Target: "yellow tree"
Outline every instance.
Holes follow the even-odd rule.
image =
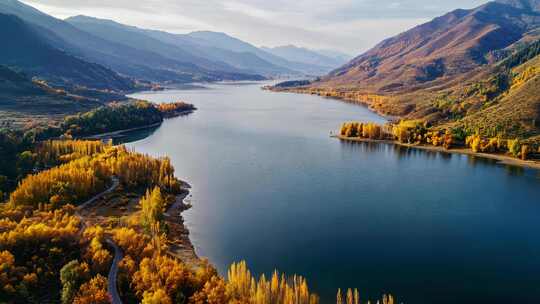
[[[164,214],[165,208],[165,201],[162,195],[161,191],[159,187],[155,187],[152,191],[147,191],[145,196],[140,200],[141,214],[141,224],[147,233],[151,233],[154,227],[158,224],[162,222]]]

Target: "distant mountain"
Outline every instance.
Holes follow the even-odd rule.
[[[325,74],[324,70],[317,66],[291,60],[281,57],[259,48],[253,45],[223,33],[206,31],[199,31],[188,34],[188,36],[209,47],[219,48],[241,53],[251,53],[266,61],[271,63],[274,65],[286,68],[290,71],[296,72],[296,74],[317,75]]]
[[[24,71],[27,75],[45,80],[52,85],[62,87],[84,86],[97,89],[128,90],[133,88],[133,82],[98,64],[90,63],[68,54],[52,46],[50,40],[46,38],[51,33],[45,33],[41,28],[28,25],[16,16],[0,14],[0,37],[4,42],[0,50],[0,63],[20,71]]]
[[[324,49],[319,49],[317,50],[313,50],[316,52],[327,57],[333,58],[341,61],[346,62],[350,61],[353,57],[352,55],[342,52],[334,50]]]
[[[271,48],[263,47],[263,50],[272,54],[286,59],[290,61],[303,63],[318,67],[327,73],[336,68],[346,63],[351,58],[343,59],[340,55],[332,56],[328,56],[317,51],[310,50],[306,48],[297,47],[293,45],[286,45],[288,46],[283,46]]]
[[[188,35],[172,34],[162,31],[148,30],[121,24],[113,21],[84,16],[77,16],[64,20],[79,29],[111,42],[121,43],[130,47],[156,53],[171,60],[193,63],[207,70],[228,71],[243,74],[260,74],[268,76],[285,73],[292,72],[285,68],[277,66],[263,60],[252,53],[238,52],[212,47],[207,41],[194,38]]]
[[[370,92],[395,92],[433,85],[458,77],[488,63],[492,52],[506,48],[526,36],[528,32],[538,28],[540,24],[540,15],[538,11],[539,0],[501,0],[496,2],[491,2],[472,10],[456,10],[382,42],[372,49],[332,72],[320,82],[314,85],[330,87],[353,87]]]
[[[64,21],[54,18],[16,0],[5,0],[0,3],[0,13],[14,14],[28,23],[45,29],[48,34],[47,38],[57,46],[74,55],[91,62],[99,63],[125,75],[144,80],[157,81],[172,81],[183,82],[200,81],[231,80],[261,79],[261,76],[241,73],[231,70],[223,70],[219,64],[212,66],[208,61],[196,61],[193,57],[183,53],[181,58],[174,59],[164,56],[155,50],[150,50],[146,47],[135,48],[127,42],[128,37],[120,42],[114,41],[100,37],[82,30]]]

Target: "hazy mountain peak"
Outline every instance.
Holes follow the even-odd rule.
[[[104,19],[83,15],[79,15],[75,16],[69,17],[64,20],[65,21],[71,24],[91,24],[109,26],[126,29],[129,30],[138,30],[138,28],[133,26],[121,24],[113,20],[108,19]]]
[[[17,12],[23,12],[29,14],[39,15],[43,16],[47,16],[46,14],[36,9],[17,0],[4,0],[0,1],[0,11],[5,11],[6,13]]]

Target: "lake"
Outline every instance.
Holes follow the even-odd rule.
[[[362,107],[316,96],[262,91],[260,82],[236,84],[212,84],[207,88],[141,93],[132,96],[160,103],[182,100],[195,104],[198,109],[193,115],[166,120],[161,127],[146,134],[128,145],[141,152],[157,156],[169,156],[176,168],[176,175],[192,185],[192,208],[184,214],[197,254],[209,258],[223,275],[231,262],[245,260],[254,273],[270,273],[276,268],[289,274],[296,273],[306,277],[312,290],[320,295],[323,303],[334,303],[337,288],[358,287],[362,300],[379,298],[383,293],[391,293],[404,303],[540,303],[540,175],[538,171],[500,165],[494,161],[462,155],[433,152],[374,143],[346,143],[329,137],[330,131],[337,130],[341,122],[353,120],[383,122],[383,118]]]

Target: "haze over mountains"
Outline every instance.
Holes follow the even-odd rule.
[[[321,75],[343,63],[336,59],[321,55],[319,59],[308,63],[277,55],[222,33],[208,32],[195,32],[188,34],[173,34],[161,31],[149,30],[120,24],[110,20],[105,20],[84,16],[78,16],[62,20],[52,17],[16,0],[5,0],[0,3],[0,18],[3,23],[0,32],[2,39],[15,42],[2,49],[3,54],[0,63],[25,73],[29,76],[46,80],[56,86],[82,86],[90,88],[123,91],[133,89],[137,84],[156,82],[188,82],[234,80],[260,80],[270,77]]]
[[[132,81],[122,77],[109,69],[97,64],[90,63],[70,55],[52,46],[47,39],[36,30],[15,16],[0,14],[0,37],[6,42],[0,49],[0,63],[23,71],[30,76],[37,76],[45,78],[52,84],[60,87],[74,85],[83,85],[89,87],[101,89],[128,90],[133,87]]]
[[[293,45],[285,45],[287,46],[273,47],[275,48],[262,47],[263,50],[276,56],[289,59],[290,60],[319,68],[321,72],[329,72],[337,67],[347,62],[352,57],[345,54],[328,52],[310,50],[306,48],[297,47]]]

